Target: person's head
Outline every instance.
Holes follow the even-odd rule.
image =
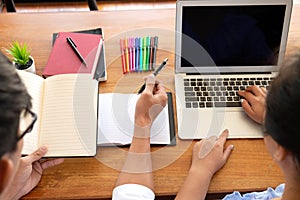
[[[288,152],[292,156],[296,169],[300,176],[300,106],[300,51],[298,53],[290,57],[285,61],[277,78],[273,80],[270,90],[268,93],[266,103],[266,111],[265,122],[264,122],[267,135],[271,136],[273,140],[280,145],[283,149],[281,150]],[[282,152],[278,153],[279,157]]]
[[[22,149],[22,133],[19,125],[22,120],[26,118],[31,108],[31,98],[11,62],[0,52],[0,120],[0,196],[9,183],[13,177],[19,162],[21,149]]]

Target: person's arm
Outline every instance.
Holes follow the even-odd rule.
[[[145,82],[146,80],[146,88],[142,93],[136,104],[135,117],[135,122],[134,133],[127,157],[124,164],[123,168],[119,175],[116,183],[116,187],[121,185],[128,184],[137,184],[145,186],[153,191],[154,187],[153,177],[152,172],[152,165],[150,147],[150,129],[152,124],[154,120],[164,107],[167,102],[167,96],[163,86],[152,76],[147,76]]]
[[[248,86],[245,91],[239,91],[239,93],[238,94],[244,98],[242,101],[242,106],[246,114],[253,120],[260,124],[263,124],[265,115],[265,104],[267,93],[266,89],[262,87],[254,86]]]
[[[18,199],[30,192],[34,187],[36,187],[40,180],[44,170],[48,168],[59,164],[63,162],[64,160],[63,158],[53,159],[48,159],[42,160],[41,158],[46,154],[48,150],[46,146],[42,146],[34,152],[27,156],[23,157],[20,159],[20,163],[18,169],[10,187],[5,196],[4,199],[10,199],[8,200]]]
[[[175,199],[178,200],[194,200],[205,199],[206,194],[211,180],[214,174],[220,169],[221,169],[227,160],[233,148],[233,145],[229,145],[224,151],[224,145],[228,136],[228,130],[225,130],[220,136],[219,138],[215,137],[209,138],[209,142],[205,143],[205,139],[202,140],[194,145],[193,150],[192,163],[189,171],[184,183],[178,193]],[[202,155],[202,151],[206,149],[205,145],[210,145],[212,144],[214,145],[210,151],[203,154]]]

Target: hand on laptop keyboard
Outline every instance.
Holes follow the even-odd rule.
[[[253,86],[248,86],[245,91],[239,91],[238,94],[243,97],[242,102],[242,106],[248,116],[258,123],[263,125],[265,114],[265,109],[266,111],[265,104],[267,94],[267,90],[263,87]]]

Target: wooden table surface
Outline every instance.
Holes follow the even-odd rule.
[[[122,71],[119,44],[119,39],[131,36],[159,36],[159,49],[157,53],[157,62],[161,62],[165,57],[169,58],[168,66],[158,77],[164,81],[168,91],[174,91],[174,51],[175,9],[161,9],[157,10],[122,11],[92,12],[52,13],[17,14],[13,13],[0,14],[0,47],[2,51],[12,41],[17,40],[21,42],[27,42],[36,61],[37,74],[41,75],[51,50],[52,33],[62,31],[71,31],[103,27],[105,35],[106,55],[108,80],[100,84],[100,92],[121,92],[125,93],[136,92],[142,83],[142,77],[148,73],[135,73],[123,75]],[[110,198],[117,177],[126,155],[127,148],[111,147],[100,147],[96,157],[86,158],[66,158],[63,164],[47,169],[37,187],[23,199],[81,199]],[[209,193],[221,193],[236,191],[251,191],[264,190],[269,186],[273,188],[284,181],[281,172],[267,152],[262,139],[234,139],[227,142],[235,146],[227,164],[214,177],[209,188]],[[169,195],[176,195],[186,176],[190,165],[192,147],[195,141],[187,140],[181,140],[177,138],[177,145],[166,147],[152,147],[155,188],[155,192],[158,196]],[[300,41],[299,16],[300,7],[296,4],[292,17],[287,52],[291,52],[294,46],[299,46]]]

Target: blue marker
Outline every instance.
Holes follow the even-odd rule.
[[[140,67],[140,71],[143,71],[143,38],[139,38],[140,42],[140,47],[139,45],[140,53],[140,62],[139,63]]]

